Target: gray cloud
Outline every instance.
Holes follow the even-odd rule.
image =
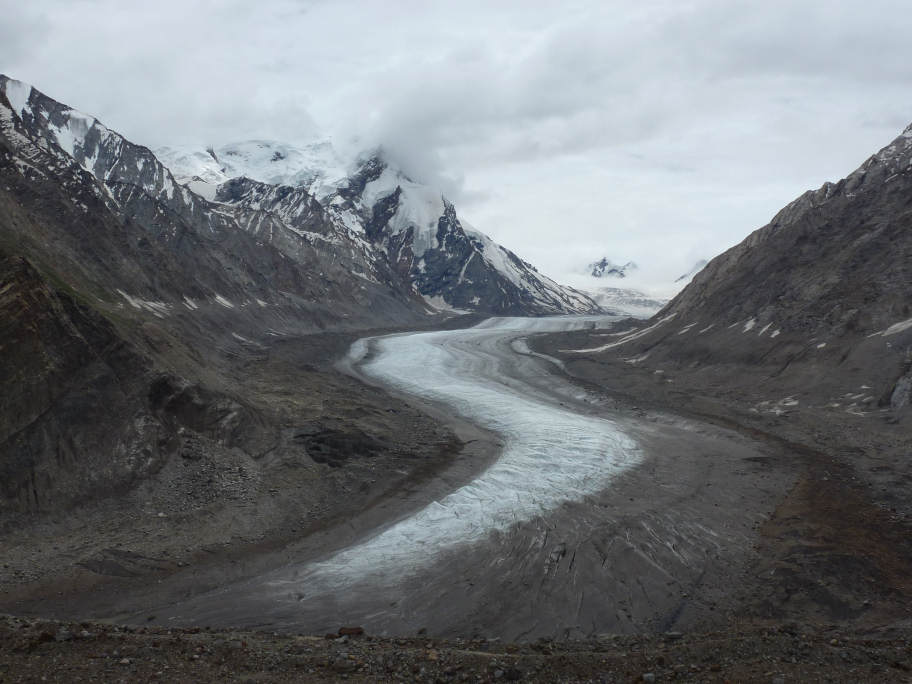
[[[323,130],[344,148],[383,146],[415,176],[441,185],[474,224],[557,276],[589,257],[635,258],[660,280],[739,240],[804,189],[845,174],[912,120],[912,15],[901,1],[871,0],[865,3],[705,0],[636,3],[587,1],[502,3],[345,0],[308,2],[269,0],[260,3],[162,0],[151,5],[107,0],[0,0],[0,69],[35,84],[53,96],[96,115],[135,140],[148,144],[215,143],[257,136],[303,142]]]

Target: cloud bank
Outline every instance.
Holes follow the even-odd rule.
[[[98,117],[136,141],[152,146],[178,143],[215,144],[258,136],[300,143],[327,134],[343,150],[382,146],[413,175],[442,187],[472,223],[557,278],[605,255],[616,261],[634,260],[659,285],[740,240],[803,190],[845,175],[912,120],[912,16],[905,3],[881,0],[864,3],[727,1],[514,3],[266,0],[260,3],[162,0],[152,5],[101,0],[0,1],[0,69]]]

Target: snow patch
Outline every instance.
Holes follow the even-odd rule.
[[[593,348],[576,350],[562,350],[566,353],[596,353],[620,346],[636,339],[643,337],[663,324],[673,319],[678,314],[672,313],[656,322],[656,323],[641,330],[626,336],[619,340],[602,346]]]
[[[378,178],[366,184],[361,197],[367,207],[372,207],[378,202],[400,189],[399,203],[396,212],[388,224],[391,234],[396,235],[413,228],[412,253],[416,259],[421,258],[428,249],[438,248],[437,235],[438,222],[445,212],[445,204],[442,195],[432,188],[413,182],[391,167],[387,166]]]
[[[48,125],[48,129],[54,135],[56,144],[74,158],[76,146],[83,147],[85,138],[89,131],[95,124],[94,118],[72,109],[66,112],[67,116],[66,124],[60,126]]]
[[[678,335],[683,335],[692,329],[696,324],[697,323],[692,323],[683,327],[678,333]]]
[[[145,310],[153,313],[156,317],[163,318],[170,313],[171,306],[164,302],[148,300],[132,296],[120,289],[115,290],[134,308],[138,310]]]
[[[910,328],[912,328],[912,319],[907,319],[907,320],[896,323],[892,325],[885,330],[880,333],[884,336],[889,336],[897,334]]]
[[[422,295],[422,298],[434,309],[438,311],[447,311],[459,314],[466,314],[471,312],[465,310],[456,308],[446,302],[442,296],[426,296]]]

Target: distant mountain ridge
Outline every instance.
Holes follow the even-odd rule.
[[[652,297],[638,290],[626,288],[599,287],[586,290],[589,295],[605,310],[619,315],[646,318],[650,317],[667,304],[667,300]]]
[[[613,262],[606,257],[603,257],[599,260],[589,264],[586,268],[587,272],[593,277],[600,278],[624,278],[638,270],[638,265],[631,260],[621,265]]]

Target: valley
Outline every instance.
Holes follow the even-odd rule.
[[[207,148],[147,148],[23,82],[0,75],[0,614],[0,658],[27,670],[52,653],[77,670],[95,638],[127,641],[173,665],[186,655],[176,642],[191,634],[198,654],[219,650],[221,661],[199,681],[224,677],[225,643],[257,643],[256,659],[290,639],[308,654],[308,675],[456,677],[422,660],[465,662],[478,680],[510,678],[519,671],[593,679],[593,657],[629,679],[657,670],[678,678],[804,674],[809,661],[842,675],[839,665],[857,660],[865,675],[912,668],[908,643],[912,588],[910,421],[912,417],[912,126],[842,180],[803,194],[740,243],[682,277],[691,281],[669,302],[601,284],[589,293],[559,284],[467,222],[440,190],[414,178],[380,146],[344,159],[325,141],[299,147],[260,139]],[[591,277],[631,278],[637,264],[615,265],[605,256],[589,267]],[[801,655],[805,638],[823,649],[850,640],[854,655]],[[146,635],[177,640],[160,654],[143,645]],[[362,650],[358,667],[337,653],[343,647]],[[487,666],[492,642],[506,665]],[[702,665],[678,663],[699,652]]]

